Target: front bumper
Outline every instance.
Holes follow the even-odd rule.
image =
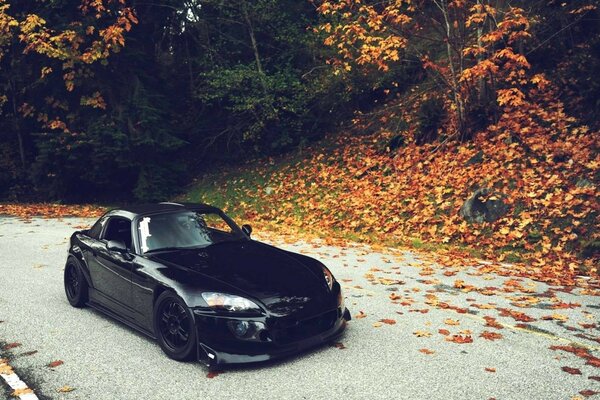
[[[195,315],[198,336],[198,359],[212,368],[227,364],[237,364],[263,362],[289,356],[333,340],[342,334],[346,327],[346,322],[351,319],[348,309],[343,306],[302,320],[268,317],[260,318],[234,318],[212,315]],[[238,338],[230,327],[233,321],[246,321],[254,323],[263,328],[251,340]]]

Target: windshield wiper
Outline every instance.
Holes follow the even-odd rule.
[[[205,247],[203,246],[195,246],[189,247],[191,246],[184,247],[180,247],[174,246],[172,247],[166,247],[148,250],[143,254],[147,254],[157,252],[175,251],[180,250],[193,250]]]

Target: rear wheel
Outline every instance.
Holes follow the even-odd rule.
[[[67,298],[70,304],[74,307],[83,307],[86,303],[88,299],[88,287],[87,282],[84,277],[79,262],[73,258],[69,258],[65,267],[64,274],[64,285]]]
[[[162,293],[156,301],[154,308],[154,329],[160,345],[162,349],[169,357],[180,361],[192,359],[196,354],[196,333],[193,315],[183,300],[173,293],[168,291]]]

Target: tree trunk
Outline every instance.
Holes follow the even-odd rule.
[[[243,16],[247,25],[250,38],[254,54],[256,65],[261,78],[261,82],[263,90],[266,94],[267,91],[265,79],[265,74],[262,65],[258,48],[255,36],[253,27],[248,11],[246,1],[244,0],[242,3],[242,8]]]
[[[461,140],[466,140],[467,138],[464,110],[464,103],[461,97],[460,89],[456,69],[454,64],[452,47],[451,42],[451,24],[449,18],[447,4],[445,0],[435,1],[436,5],[441,12],[443,17],[446,31],[446,48],[450,73],[450,77],[451,89],[453,93],[453,101],[456,107],[457,127]]]
[[[26,167],[26,161],[25,154],[23,137],[20,126],[16,96],[16,92],[13,81],[9,79],[9,84],[11,88],[12,95],[12,99],[13,117],[14,115],[13,123],[14,129],[17,137],[19,153],[20,156],[21,166],[24,171]]]

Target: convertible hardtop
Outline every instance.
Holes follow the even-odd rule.
[[[113,214],[117,213],[122,215],[127,214],[127,216],[132,219],[139,216],[153,214],[169,212],[182,211],[208,212],[219,213],[223,212],[219,208],[201,203],[190,203],[186,202],[182,203],[168,202],[162,202],[162,203],[134,205],[126,206],[110,210],[107,214]]]

